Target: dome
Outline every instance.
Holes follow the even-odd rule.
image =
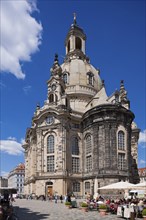
[[[71,86],[79,87],[79,86],[83,88],[83,87],[95,94],[96,93],[101,89],[102,85],[102,83],[99,74],[99,70],[95,69],[90,63],[85,60],[74,58],[76,59],[71,59],[70,62],[66,62],[61,65],[63,75],[67,73],[68,79],[66,86],[68,87]]]

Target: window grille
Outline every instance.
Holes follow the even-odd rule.
[[[92,169],[92,156],[90,155],[91,156],[87,156],[86,159],[86,168],[87,172],[90,172]]]
[[[88,135],[86,138],[86,155],[92,152],[91,138],[91,135]]]
[[[85,191],[90,191],[90,182],[85,182]]]
[[[94,85],[94,77],[93,79],[94,76],[92,72],[88,72],[87,74],[88,84],[92,86]]]
[[[54,153],[54,136],[52,135],[50,135],[47,140],[47,153]]]
[[[71,143],[72,154],[75,155],[79,155],[79,151],[78,138],[77,137],[73,137]]]
[[[80,183],[78,182],[73,182],[73,192],[80,192]]]
[[[118,149],[121,150],[125,150],[125,135],[123,131],[119,131],[118,134]]]
[[[75,173],[79,173],[79,169],[80,167],[79,162],[79,158],[75,157],[72,157],[72,172]]]
[[[54,156],[47,156],[47,172],[54,172]]]
[[[66,85],[68,82],[68,76],[66,72],[63,76],[63,80]]]
[[[118,156],[118,166],[120,170],[124,170],[125,164],[125,154],[119,153]]]

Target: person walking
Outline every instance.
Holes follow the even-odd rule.
[[[55,195],[55,203],[57,203],[57,195]]]
[[[63,203],[63,196],[61,194],[60,199],[61,203]]]

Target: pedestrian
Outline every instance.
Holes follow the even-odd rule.
[[[63,203],[63,196],[61,194],[60,199],[61,203]]]
[[[72,196],[68,195],[67,200],[69,202],[71,202],[71,197]]]
[[[55,203],[57,203],[57,195],[55,195]]]

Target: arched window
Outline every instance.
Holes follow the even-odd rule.
[[[118,149],[121,150],[125,150],[125,135],[123,131],[119,131],[118,134]]]
[[[47,142],[47,153],[49,154],[50,153],[54,153],[54,137],[55,136],[51,135],[49,137],[48,135]]]
[[[71,143],[72,154],[75,155],[79,155],[79,151],[78,138],[77,137],[73,137]]]
[[[58,97],[55,93],[55,102],[59,101],[58,100]]]
[[[68,52],[70,52],[70,39],[68,42],[68,46],[67,49],[68,47]]]
[[[87,75],[88,84],[92,86],[94,85],[94,77],[93,79],[94,76],[92,72],[88,72]]]
[[[91,137],[91,135],[87,135],[86,138],[86,155],[91,153],[92,151]]]
[[[93,78],[92,75],[89,75],[89,85],[92,85]]]
[[[51,94],[49,96],[49,103],[55,102],[54,101],[54,96],[55,95]]]
[[[66,85],[68,82],[68,75],[69,74],[65,73],[63,75],[63,80]]]
[[[81,50],[82,46],[82,42],[80,38],[78,37],[76,37],[75,40],[75,48]]]

